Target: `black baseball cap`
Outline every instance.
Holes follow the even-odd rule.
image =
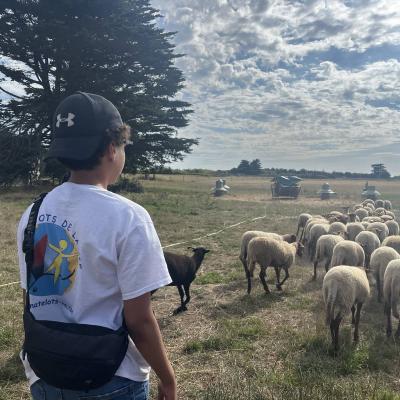
[[[76,92],[63,100],[58,106],[53,116],[52,127],[53,138],[49,150],[44,159],[45,160],[52,158],[65,158],[79,160],[84,160],[90,158],[97,150],[108,128],[109,129],[117,129],[123,125],[122,119],[118,110],[110,101],[99,95],[82,92]]]

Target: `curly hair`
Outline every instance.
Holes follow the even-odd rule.
[[[110,130],[112,129],[107,130],[102,140],[97,149],[93,155],[87,159],[81,160],[72,159],[68,158],[58,158],[59,162],[69,169],[74,171],[79,170],[92,170],[100,164],[101,157],[105,154],[106,150],[110,143],[114,143],[114,145],[118,147],[123,145],[125,143],[130,139],[130,127],[124,123],[122,126],[117,129]]]

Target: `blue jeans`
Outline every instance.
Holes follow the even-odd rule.
[[[149,382],[136,382],[122,377],[114,376],[112,380],[99,388],[86,391],[75,391],[56,388],[47,384],[42,380],[35,382],[30,388],[33,400],[147,400],[149,391]]]

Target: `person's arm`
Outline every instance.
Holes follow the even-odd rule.
[[[158,324],[151,307],[150,293],[146,293],[136,298],[124,301],[124,315],[126,324],[130,335],[137,348],[148,363],[153,369],[160,380],[158,400],[176,400],[177,396],[175,375],[166,353],[161,334]]]

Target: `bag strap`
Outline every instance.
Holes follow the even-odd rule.
[[[37,218],[40,206],[47,193],[41,193],[38,198],[35,199],[32,207],[30,213],[27,225],[24,232],[24,238],[23,242],[22,249],[25,254],[26,270],[26,279],[27,283],[26,288],[26,298],[25,305],[29,311],[30,303],[29,298],[30,278],[30,274],[34,258],[34,237]]]

